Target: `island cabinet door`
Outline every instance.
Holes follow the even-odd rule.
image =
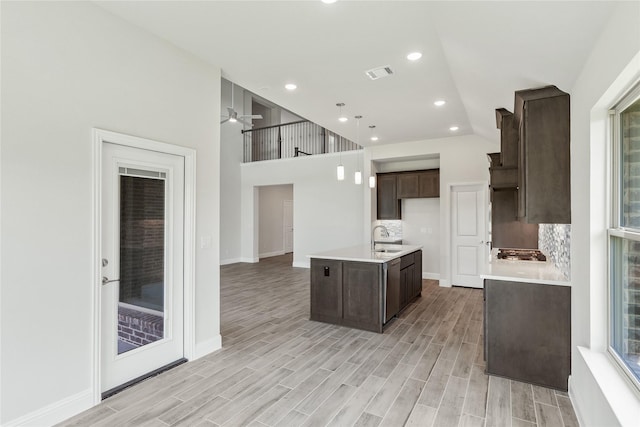
[[[343,306],[342,301],[343,297],[342,286],[342,262],[334,260],[311,259],[311,275],[310,304],[311,320],[324,321],[328,321],[334,323],[338,322],[342,317]]]
[[[422,290],[422,251],[420,250],[415,253],[414,257],[415,263],[414,278],[413,283],[414,283],[412,295],[415,297],[420,295]]]
[[[343,262],[343,324],[354,327],[374,331],[381,332],[382,326],[382,304],[380,278],[381,264],[374,263],[354,262]]]

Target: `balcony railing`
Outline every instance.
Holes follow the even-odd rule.
[[[301,155],[310,155],[357,150],[362,148],[355,143],[329,130],[309,121],[294,122],[266,127],[246,130],[242,131],[244,139],[244,163],[250,162],[297,157]]]

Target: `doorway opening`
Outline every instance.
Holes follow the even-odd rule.
[[[293,184],[285,184],[283,185],[277,185],[263,186],[258,188],[258,239],[259,259],[294,253],[294,218],[293,211],[294,207]]]

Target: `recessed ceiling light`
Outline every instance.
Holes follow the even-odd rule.
[[[446,104],[446,101],[442,100],[436,100],[434,103],[434,105],[440,107],[438,106],[442,106]]]
[[[379,138],[376,136],[372,136],[370,139],[375,142],[376,140],[377,142]]]
[[[459,127],[457,126],[452,126],[448,129],[451,131],[455,131],[459,130]]]
[[[421,58],[422,57],[422,53],[418,52],[413,52],[407,55],[407,59],[411,61],[415,61]]]
[[[327,4],[331,4],[336,2],[338,0],[320,0],[324,3]]]
[[[297,89],[297,85],[292,83],[289,83],[285,85],[285,88],[290,91]]]
[[[347,122],[348,120],[348,118],[344,116],[340,116],[338,120],[341,122]]]

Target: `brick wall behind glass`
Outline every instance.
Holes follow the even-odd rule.
[[[140,298],[142,286],[149,284],[164,282],[164,238],[165,184],[164,180],[125,176],[121,176],[121,211],[120,240],[121,244],[120,253],[120,301],[126,302],[132,298]]]
[[[623,168],[623,224],[635,228],[640,228],[640,103],[636,102],[622,114],[622,118]],[[628,275],[627,280],[624,280],[623,302],[626,309],[623,324],[623,351],[632,354],[640,355],[640,243],[629,244]]]

